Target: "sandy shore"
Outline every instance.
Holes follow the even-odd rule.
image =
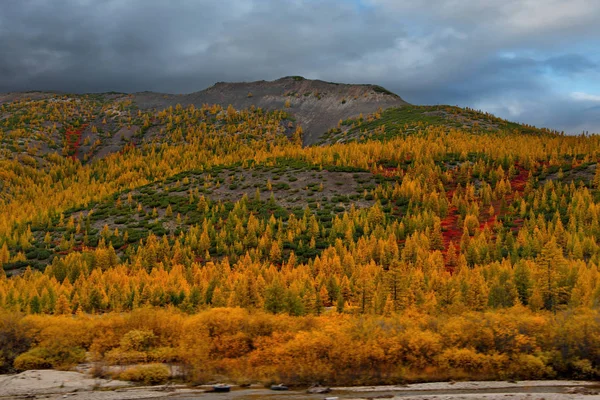
[[[164,398],[167,390],[172,389],[163,387],[134,387],[130,382],[92,378],[87,375],[78,372],[46,370],[32,370],[13,375],[0,375],[0,399],[60,399],[65,398],[76,399],[104,400],[158,398]]]
[[[172,385],[149,387],[135,386],[128,382],[92,378],[82,373],[50,370],[36,370],[14,375],[0,376],[0,399],[49,399],[94,400],[161,399],[178,400],[190,400],[194,399],[217,400],[267,399],[271,400],[284,399],[288,400],[305,399],[323,400],[328,397],[336,397],[340,400],[347,399],[377,399],[446,400],[473,399],[500,400],[553,400],[564,399],[571,400],[600,399],[600,386],[597,382],[567,381],[476,382],[475,381],[450,383],[446,382],[391,386],[373,386],[332,388],[331,394],[310,395],[303,391],[276,392],[258,387],[244,389],[235,388],[229,393],[204,393],[205,388],[189,388],[182,385]]]
[[[396,386],[371,386],[336,388],[336,391],[344,393],[356,393],[361,398],[389,398],[423,400],[427,399],[431,400],[486,399],[492,400],[509,399],[515,400],[520,399],[554,400],[561,399],[600,399],[600,387],[598,382],[572,381],[521,381],[517,382],[497,381],[468,381],[464,382],[445,382],[427,383]]]

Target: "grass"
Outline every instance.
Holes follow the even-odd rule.
[[[386,94],[393,96],[397,96],[396,94],[378,85],[374,85],[376,86],[373,86],[373,90],[377,93],[381,93]]]
[[[498,118],[490,114],[475,110],[444,105],[426,106],[405,105],[401,107],[385,109],[381,114],[379,118],[369,121],[367,117],[359,118],[353,118],[342,121],[341,128],[333,128],[323,135],[321,141],[317,144],[333,143],[340,140],[347,141],[388,140],[402,134],[413,134],[429,126],[442,126],[448,128],[462,128],[470,129],[475,133],[481,134],[485,133],[512,132],[517,131],[522,134],[543,134],[550,131],[522,125]],[[380,87],[375,87],[375,91],[391,93]]]

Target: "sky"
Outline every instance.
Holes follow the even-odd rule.
[[[34,90],[53,90],[70,92],[151,91],[186,93],[201,90],[219,81],[271,80],[290,75],[348,83],[370,83],[382,85],[414,104],[447,104],[481,109],[511,120],[575,133],[600,131],[600,0],[153,0],[0,0],[0,92]]]

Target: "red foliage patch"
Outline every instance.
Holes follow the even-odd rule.
[[[517,176],[510,180],[512,191],[511,195],[508,196],[507,201],[508,199],[512,200],[516,192],[522,193],[524,190],[528,179],[528,175],[529,175],[528,171],[517,163],[515,167],[519,172]]]
[[[87,125],[86,123],[77,129],[73,128],[67,128],[65,133],[66,145],[71,158],[74,160],[77,159],[78,151],[81,144],[81,140],[82,134]]]
[[[451,241],[455,246],[459,243],[462,236],[462,227],[457,226],[458,214],[458,209],[453,206],[449,208],[447,217],[441,221],[442,234],[444,246],[444,254],[448,259],[448,247]],[[505,203],[509,204],[514,200],[516,193],[523,194],[528,180],[529,171],[516,162],[515,168],[518,172],[516,176],[510,179],[511,191],[504,198]],[[500,210],[501,199],[492,203],[495,213],[485,218],[481,214],[479,217],[480,222],[479,229],[483,230],[487,228],[492,228],[497,224],[498,218],[506,214],[506,210]],[[513,221],[514,225],[511,229],[513,231],[518,231],[523,223],[523,219],[517,218]],[[455,187],[446,191],[447,201],[451,201],[455,191]],[[451,268],[448,264],[446,268]]]
[[[452,240],[455,243],[459,242],[462,235],[462,231],[458,228],[457,224],[458,216],[458,211],[456,207],[451,207],[448,212],[448,216],[441,220],[442,237],[443,237],[444,246],[446,249]]]
[[[457,225],[459,215],[457,207],[451,206],[448,211],[448,215],[441,220],[441,228],[444,248],[443,253],[446,259],[448,258],[448,248],[451,242],[458,248],[463,232],[463,228]],[[511,190],[503,199],[506,204],[510,204],[514,200],[516,193],[523,194],[529,177],[529,171],[516,162],[514,166],[517,171],[517,175],[510,179]],[[483,230],[487,228],[491,229],[498,223],[498,219],[506,214],[506,210],[501,210],[501,205],[502,199],[492,202],[495,213],[486,217],[479,215],[480,224],[478,229]],[[376,173],[380,174],[387,177],[397,177],[402,175],[404,172],[396,167],[379,167]],[[514,226],[510,229],[517,232],[523,224],[523,219],[517,217],[513,222]],[[449,202],[453,201],[451,200],[457,187],[453,186],[446,191],[446,196]],[[450,270],[452,266],[446,265]]]

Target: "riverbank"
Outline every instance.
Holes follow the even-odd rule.
[[[313,400],[322,400],[328,397],[336,397],[340,400],[347,399],[366,399],[455,400],[464,399],[509,400],[556,400],[560,399],[575,400],[584,400],[600,399],[600,386],[597,382],[577,381],[525,381],[517,382],[495,381],[440,382],[392,386],[333,387],[330,394],[308,395],[305,390],[292,390],[284,392],[275,392],[258,386],[247,388],[235,388],[229,393],[205,393],[206,387],[191,388],[184,385],[136,386],[129,382],[94,378],[78,372],[46,370],[34,370],[12,375],[0,376],[0,400],[32,399],[111,400],[140,400],[144,399],[177,400],[243,400],[247,399],[292,400],[306,399]]]

